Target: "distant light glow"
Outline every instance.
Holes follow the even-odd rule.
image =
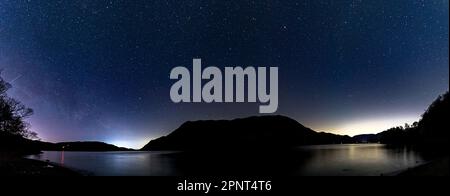
[[[106,143],[112,144],[119,147],[123,147],[127,148],[138,149],[142,148],[143,146],[151,140],[151,138],[142,138],[138,139],[122,140],[116,140],[106,141]]]
[[[346,122],[340,125],[337,125],[333,128],[329,130],[332,132],[352,136],[360,134],[368,134],[377,133],[386,130],[390,128],[400,126],[404,126],[406,122],[411,125],[414,122],[419,120],[419,116],[401,116],[397,117],[383,117],[368,119],[360,119],[353,121]]]

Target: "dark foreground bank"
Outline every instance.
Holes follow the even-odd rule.
[[[0,155],[0,176],[79,176],[80,174],[76,172],[66,168],[58,166],[53,164],[35,160],[26,159],[19,156],[5,155]]]
[[[448,157],[444,158],[438,159],[422,165],[412,168],[400,173],[399,176],[448,176],[450,175],[449,171],[450,165],[449,161],[450,157]]]

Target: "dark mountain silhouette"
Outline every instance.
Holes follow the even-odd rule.
[[[40,146],[42,143],[42,147],[43,146],[48,144],[44,142],[37,142],[27,139],[20,135],[17,135],[9,133],[4,131],[0,131],[0,152],[5,152],[17,154],[32,154],[39,153],[41,149]]]
[[[39,153],[42,151],[97,151],[126,151],[133,150],[101,142],[71,142],[53,143],[27,139],[20,135],[16,135],[6,132],[0,132],[0,152],[5,152],[19,154],[34,154]]]
[[[50,150],[55,150],[74,151],[129,151],[133,149],[131,149],[120,147],[114,146],[116,145],[108,144],[103,142],[91,141],[80,141],[76,142],[65,142],[53,144],[56,145]]]
[[[318,133],[302,125],[293,119],[283,116],[257,116],[231,120],[217,120],[189,121],[183,124],[177,129],[168,135],[151,141],[140,150],[188,150],[229,149],[236,149],[240,150],[244,149],[279,148],[286,148],[300,145],[317,144],[348,143],[352,142],[351,137],[332,134],[330,133]]]
[[[447,92],[433,102],[422,116],[419,122],[401,127],[394,127],[385,131],[375,134],[364,134],[351,137],[322,132],[318,133],[302,125],[296,121],[287,117],[281,116],[266,116],[252,117],[230,120],[211,120],[187,122],[182,125],[170,134],[151,141],[140,150],[184,150],[231,149],[263,149],[286,148],[300,145],[321,144],[352,143],[373,143],[421,145],[422,146],[436,146],[449,145],[449,136],[450,128],[447,119],[449,115],[449,93]]]

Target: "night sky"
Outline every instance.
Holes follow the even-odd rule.
[[[416,121],[433,100],[449,88],[449,0],[317,1],[268,1],[261,0],[247,1],[162,1],[76,1],[0,0],[0,67],[3,71],[2,76],[14,86],[8,93],[33,109],[36,113],[28,120],[42,140],[55,142],[81,140],[98,140],[122,146],[139,148],[152,139],[168,133],[187,120],[210,119],[228,119],[258,114],[259,103],[172,103],[169,95],[170,87],[175,81],[169,79],[170,70],[178,65],[192,69],[192,58],[202,58],[202,67],[215,66],[222,68],[226,66],[279,66],[279,106],[276,114],[286,115],[316,130],[350,135],[377,132],[393,126]]]

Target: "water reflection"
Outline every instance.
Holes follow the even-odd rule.
[[[324,175],[384,175],[416,166],[427,161],[416,151],[407,147],[391,148],[381,144],[341,144],[339,145],[321,145],[300,147],[294,151],[284,152],[278,151],[274,152],[254,153],[206,153],[192,154],[166,151],[156,152],[55,152],[47,151],[39,155],[33,155],[27,158],[46,160],[63,165],[67,167],[88,172],[95,175],[169,176],[189,175],[308,175],[316,176]]]
[[[312,155],[309,159],[305,159],[304,163],[299,169],[298,174],[303,175],[384,175],[409,168],[425,162],[418,152],[415,151],[406,147],[396,148],[390,148],[381,144],[346,144],[344,145],[326,145],[302,147],[301,150],[308,152]]]

